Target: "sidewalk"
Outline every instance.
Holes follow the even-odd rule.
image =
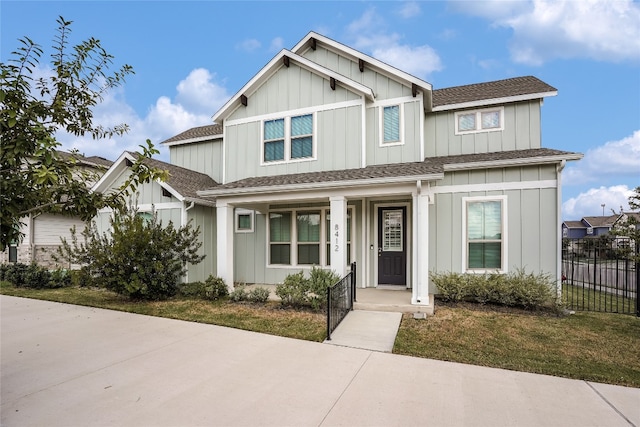
[[[640,389],[636,389],[410,357],[283,338],[208,325],[42,301],[0,296],[0,387],[0,425],[5,426],[261,426],[420,426],[640,426]]]

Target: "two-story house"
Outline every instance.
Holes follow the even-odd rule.
[[[216,182],[197,191],[197,200],[207,200],[214,207],[205,219],[215,229],[203,239],[215,237],[205,259],[206,269],[231,284],[235,282],[275,284],[281,282],[286,275],[318,265],[344,275],[352,261],[359,263],[358,286],[411,288],[413,305],[431,305],[435,290],[429,281],[429,272],[506,272],[518,267],[560,278],[560,239],[561,173],[566,161],[579,159],[583,155],[541,147],[541,109],[544,98],[557,95],[556,89],[532,76],[442,89],[322,35],[311,32],[290,50],[282,50],[213,115],[214,124],[189,130],[164,142],[170,152],[170,164],[208,176]],[[144,203],[160,203],[151,196]]]

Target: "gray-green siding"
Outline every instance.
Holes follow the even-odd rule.
[[[206,174],[212,178],[218,183],[222,183],[222,148],[223,144],[221,139],[216,140],[170,146],[169,148],[171,165],[172,164]]]

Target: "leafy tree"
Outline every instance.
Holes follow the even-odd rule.
[[[640,216],[640,185],[633,190],[633,192],[628,200],[628,202],[630,207],[633,212],[626,212],[626,221],[618,221],[610,233],[618,237],[619,246],[625,240],[620,240],[619,238],[627,238],[628,246],[620,248],[623,251],[627,252],[635,262],[640,262],[640,255],[637,250],[638,246],[640,243],[640,223],[638,219]]]
[[[63,241],[58,253],[58,257],[83,266],[85,274],[95,285],[101,286],[134,299],[148,299],[155,300],[167,298],[176,295],[181,276],[185,273],[187,264],[197,264],[203,260],[204,256],[197,253],[202,244],[198,239],[200,228],[192,229],[190,224],[177,228],[172,223],[162,224],[155,213],[149,221],[137,213],[135,207],[116,214],[111,218],[111,232],[98,233],[95,223],[86,227],[81,234],[84,239],[79,239],[73,228],[71,242]]]
[[[126,197],[139,183],[166,178],[166,172],[145,166],[144,160],[158,153],[149,140],[141,146],[142,152],[133,166],[129,180],[111,194],[92,193],[86,182],[95,182],[97,178],[75,166],[75,156],[61,156],[57,149],[60,145],[54,134],[61,129],[75,136],[91,135],[95,139],[108,138],[126,133],[129,126],[123,124],[108,128],[93,123],[93,108],[100,102],[107,91],[121,85],[134,70],[127,64],[111,74],[109,70],[114,57],[105,51],[98,39],[90,38],[74,46],[70,46],[71,22],[58,17],[58,27],[51,56],[52,75],[39,77],[34,74],[39,66],[43,52],[42,47],[27,37],[19,39],[19,47],[13,52],[7,63],[0,63],[0,137],[1,141],[0,162],[0,250],[5,250],[7,245],[24,237],[20,231],[21,219],[27,215],[45,212],[77,216],[84,220],[92,218],[101,207],[126,208]]]

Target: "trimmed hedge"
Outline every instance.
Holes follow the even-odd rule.
[[[438,287],[439,296],[442,300],[455,302],[462,301],[473,301],[482,304],[494,304],[532,309],[555,306],[557,302],[554,282],[548,274],[540,274],[526,273],[522,268],[506,274],[476,274],[444,273],[430,272],[431,281]]]

